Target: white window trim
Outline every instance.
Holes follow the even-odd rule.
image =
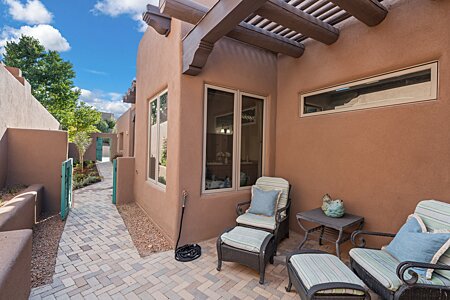
[[[235,116],[240,116],[242,103],[242,96],[247,96],[263,100],[263,129],[262,164],[262,177],[265,173],[265,159],[266,149],[265,145],[266,137],[266,128],[267,124],[266,119],[266,112],[267,98],[265,97],[232,89],[220,87],[213,85],[205,84],[204,94],[203,121],[203,146],[202,169],[202,186],[201,188],[202,194],[213,194],[227,192],[233,192],[243,190],[247,190],[251,188],[251,186],[239,187],[241,181],[236,179],[240,177],[240,162],[241,153],[240,149],[241,141],[240,143],[241,127],[241,118]],[[232,93],[234,96],[233,144],[233,152],[232,173],[233,175],[231,188],[216,189],[208,190],[205,189],[206,183],[205,179],[206,173],[206,158],[207,124],[207,116],[208,88]]]
[[[321,115],[332,114],[350,111],[361,110],[379,107],[383,107],[416,102],[428,101],[437,99],[438,83],[438,62],[436,61],[431,62],[411,67],[374,76],[342,84],[321,89],[306,93],[300,94],[299,117],[307,117]],[[388,101],[376,103],[372,103],[355,107],[342,108],[338,110],[331,110],[309,113],[304,114],[304,98],[306,97],[341,89],[348,88],[354,86],[403,75],[427,69],[431,69],[431,81],[432,89],[430,97],[401,100],[403,99],[396,99]]]
[[[158,181],[159,175],[159,170],[160,148],[160,143],[159,145],[160,137],[160,116],[159,112],[160,108],[160,97],[169,91],[166,89],[158,94],[158,95],[148,100],[148,131],[147,135],[148,139],[147,164],[147,181],[165,190],[166,186]],[[150,171],[150,167],[149,162],[151,150],[151,103],[156,100],[157,105],[156,107],[157,111],[156,124],[157,128],[156,133],[157,148],[156,155],[157,160],[156,162],[155,179],[149,178]],[[167,173],[166,175],[166,182],[167,180]]]

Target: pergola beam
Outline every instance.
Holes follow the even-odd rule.
[[[147,4],[147,10],[143,15],[143,20],[150,26],[156,30],[159,34],[167,36],[170,32],[171,20],[171,18],[163,14],[161,14],[159,8],[155,6],[149,4],[148,6]]]
[[[382,22],[385,18],[389,10],[376,0],[329,0],[340,7],[352,15],[357,19],[369,26],[375,26]]]
[[[339,34],[339,30],[336,28],[316,18],[289,4],[282,0],[270,0],[264,5],[255,12],[255,13],[278,24],[302,34],[303,35],[329,45],[337,41]]]
[[[277,53],[281,53],[293,57],[299,57],[304,53],[304,45],[289,39],[272,33],[268,31],[246,23],[241,21],[240,24],[227,34],[227,36],[236,40],[258,47]],[[160,8],[162,13],[185,22],[193,24],[197,24],[208,11],[208,8],[196,2],[189,0],[167,0],[162,3]]]

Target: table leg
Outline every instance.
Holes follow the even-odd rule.
[[[305,235],[304,238],[300,244],[299,243],[298,249],[300,250],[303,246],[307,240],[308,239],[309,231],[305,231]]]
[[[340,245],[342,240],[343,234],[343,229],[339,230],[338,240],[337,238],[336,242],[336,254],[340,260],[341,257],[340,254]]]
[[[321,231],[319,239],[319,245],[323,245],[322,239],[323,237],[325,226],[321,226]]]

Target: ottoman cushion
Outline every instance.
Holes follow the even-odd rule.
[[[222,242],[228,245],[236,248],[258,253],[260,252],[261,246],[263,242],[267,236],[271,235],[270,233],[261,230],[250,228],[245,227],[237,226],[230,231],[222,234],[221,238]]]
[[[349,283],[364,287],[365,287],[364,283],[336,256],[329,254],[298,254],[291,257],[290,261],[296,272],[304,285],[308,290],[315,285],[336,282]],[[332,289],[320,291],[319,293],[326,294],[341,294],[364,295],[364,292],[352,289],[340,289]]]

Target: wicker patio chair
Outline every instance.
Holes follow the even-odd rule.
[[[262,216],[249,213],[246,211],[252,200],[250,200],[243,202],[237,204],[236,211],[238,216],[236,220],[236,225],[260,229],[272,233],[275,237],[276,247],[282,239],[289,237],[289,217],[291,201],[290,195],[291,187],[288,181],[282,178],[272,177],[260,177],[255,184],[257,187],[263,190],[267,190],[278,189],[282,191],[276,212],[273,217]]]
[[[394,238],[395,234],[390,233],[372,232],[361,230],[352,233],[352,243],[359,248],[351,249],[350,254],[351,268],[374,292],[378,294],[384,299],[392,300],[409,299],[413,300],[450,299],[450,249],[439,259],[438,264],[428,264],[410,261],[400,262],[386,251],[372,248],[366,248],[366,242],[363,236],[365,235]],[[415,210],[415,214],[420,216],[429,231],[435,230],[450,229],[450,204],[433,200],[427,200],[419,203]],[[427,280],[419,275],[410,268],[431,268],[435,270],[431,280]]]

